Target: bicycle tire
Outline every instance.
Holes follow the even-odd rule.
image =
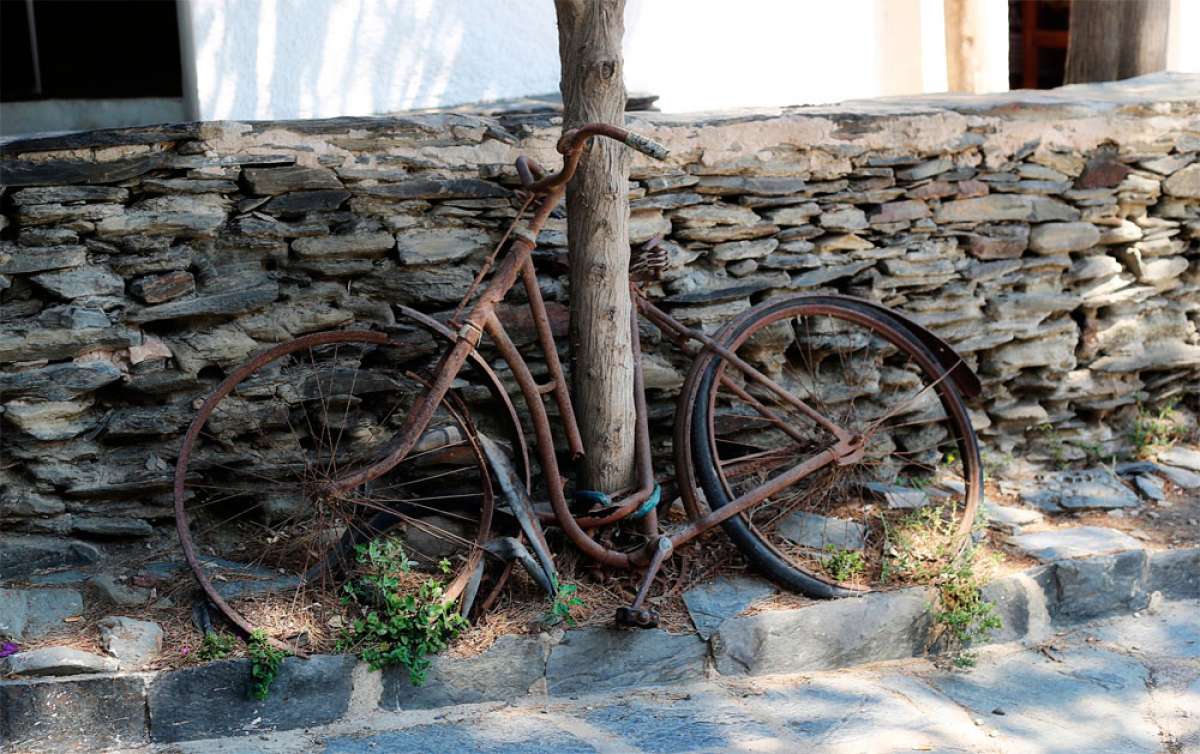
[[[957,447],[964,481],[963,506],[954,532],[953,555],[957,555],[968,538],[982,497],[982,473],[977,440],[964,403],[935,356],[923,343],[907,333],[902,323],[882,313],[859,306],[850,301],[828,297],[802,296],[767,301],[723,328],[717,336],[722,345],[736,352],[756,334],[788,317],[822,316],[864,327],[905,355],[932,383]],[[706,352],[694,366],[698,383],[684,436],[689,438],[691,474],[705,495],[709,508],[716,510],[734,499],[729,486],[722,476],[714,431],[715,396],[714,385],[725,361],[712,352]],[[769,578],[787,588],[817,598],[847,596],[874,589],[878,585],[845,582],[813,568],[800,565],[783,555],[778,547],[749,524],[745,512],[722,522],[723,529],[747,559]]]
[[[264,626],[245,610],[276,610],[276,624],[294,632],[267,631],[274,643],[296,651],[294,625],[305,625],[301,613],[315,606],[327,613],[333,587],[353,561],[356,546],[403,527],[407,554],[428,563],[428,571],[436,574],[438,557],[449,557],[455,564],[447,588],[448,598],[461,593],[482,555],[482,546],[491,536],[494,501],[487,465],[465,406],[452,392],[438,405],[439,428],[453,433],[403,461],[381,478],[344,496],[327,496],[316,482],[380,459],[389,451],[391,434],[408,408],[401,408],[424,384],[421,365],[441,354],[440,341],[433,337],[405,338],[374,331],[337,331],[302,336],[265,350],[229,374],[200,406],[184,438],[176,464],[175,485],[176,526],[185,558],[206,596],[243,635]],[[245,579],[249,597],[230,596],[229,582]],[[262,533],[264,541],[245,542],[242,537]],[[280,513],[271,510],[281,501],[290,506]]]

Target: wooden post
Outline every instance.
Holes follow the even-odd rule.
[[[1170,0],[1072,0],[1070,11],[1069,40],[1064,79],[1066,84],[1118,80],[1166,69]]]
[[[944,0],[943,13],[944,17],[948,92],[977,93],[1005,91],[1009,88],[1008,21],[1008,8],[1006,4],[983,0]]]
[[[630,323],[631,303],[628,288],[628,155],[625,146],[599,137],[593,141],[567,191],[568,239],[571,257],[571,328],[575,405],[586,452],[583,482],[588,488],[612,493],[631,486],[634,478],[635,418]],[[564,130],[593,120],[623,125],[626,94],[624,86],[622,45],[624,0],[555,0],[558,21],[562,95],[564,104]]]

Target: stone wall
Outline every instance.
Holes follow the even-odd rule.
[[[708,116],[632,115],[631,124],[673,149],[665,165],[636,156],[630,185],[632,242],[668,233],[671,266],[656,294],[681,321],[712,327],[768,296],[835,291],[868,297],[900,309],[950,340],[982,374],[986,396],[974,416],[981,436],[993,450],[1062,459],[1095,447],[1117,448],[1138,401],[1196,400],[1200,390],[1200,78],[1167,75],[1110,85],[986,98],[932,98]],[[514,158],[523,152],[550,166],[559,126],[551,115],[430,115],[295,122],[190,124],[27,139],[3,145],[0,262],[0,523],[5,529],[96,537],[144,535],[171,519],[169,481],[178,442],[196,403],[231,367],[267,344],[325,328],[386,327],[394,322],[393,303],[435,312],[451,310],[513,213]],[[687,363],[651,336],[646,343],[657,451],[667,449],[673,396]],[[565,226],[555,218],[541,237],[541,282],[560,332],[566,319]]]

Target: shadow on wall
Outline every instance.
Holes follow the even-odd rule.
[[[549,8],[470,0],[340,0],[192,0],[190,7],[200,119],[287,119],[372,114],[495,99],[557,89],[559,73],[554,15]]]

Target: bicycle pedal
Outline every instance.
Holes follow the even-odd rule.
[[[615,618],[616,624],[624,626],[645,629],[656,628],[659,623],[659,615],[656,611],[647,609],[636,609],[627,606],[617,607]]]

